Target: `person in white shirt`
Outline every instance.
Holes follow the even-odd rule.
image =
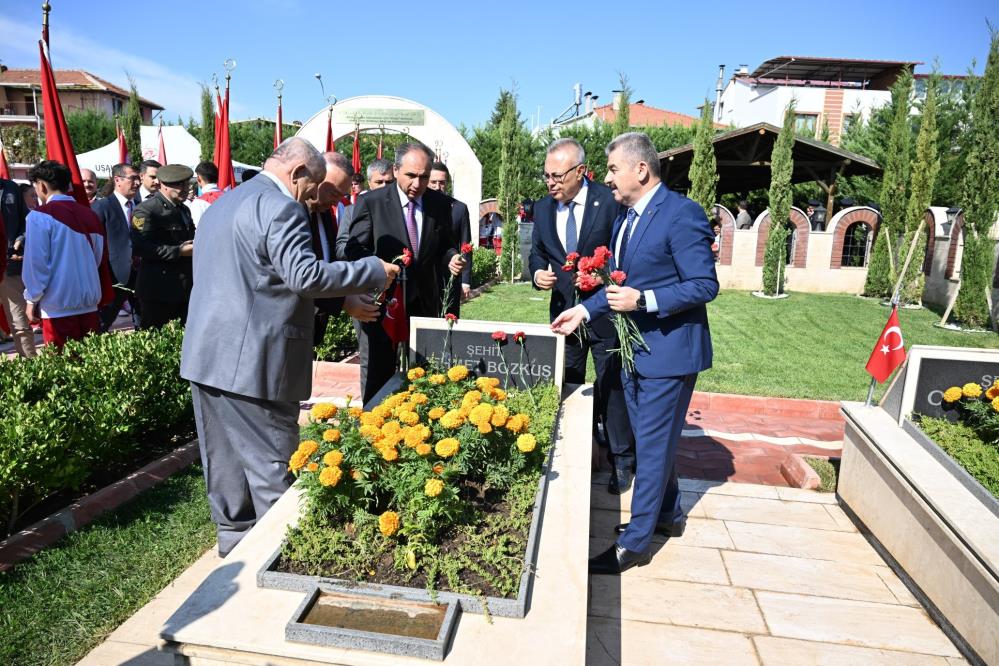
[[[190,209],[193,225],[197,227],[202,216],[209,206],[217,200],[222,194],[217,185],[218,177],[218,168],[212,161],[203,161],[196,166],[195,171],[197,182],[201,192],[193,201],[189,201],[186,205]]]

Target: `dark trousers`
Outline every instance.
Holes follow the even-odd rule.
[[[362,392],[362,400],[366,404],[396,372],[396,352],[389,337],[385,332],[380,322],[361,323],[354,319],[354,324],[358,339],[359,355],[361,367],[360,376]]]
[[[617,543],[628,550],[643,552],[648,548],[657,522],[671,522],[681,513],[676,461],[679,440],[697,376],[693,374],[680,377],[651,378],[628,374],[622,371],[621,375],[627,407],[635,436],[636,450],[636,471],[632,499],[629,526]]]
[[[172,320],[179,319],[182,326],[186,324],[188,309],[188,302],[171,302],[140,299],[141,307],[140,328],[145,329],[162,327]],[[220,302],[219,307],[225,307]]]
[[[596,436],[598,421],[603,423],[609,446],[609,461],[613,466],[633,468],[635,460],[635,441],[628,414],[621,382],[621,370],[620,357],[609,350],[617,347],[616,337],[608,338],[599,336],[587,325],[587,336],[581,343],[576,336],[566,337],[564,379],[566,383],[580,384],[585,383],[587,359],[587,353],[592,354],[595,370],[593,424],[593,431]]]
[[[125,302],[129,303],[132,313],[133,322],[138,324],[141,320],[139,301],[131,290],[114,287],[115,297],[112,303],[106,306],[99,311],[100,319],[100,328],[101,332],[107,332],[115,322],[122,307]]]
[[[298,419],[300,405],[296,402],[271,401],[235,394],[192,382],[192,398],[202,462],[211,514],[217,528],[219,555],[226,556],[292,483],[293,478],[288,469],[289,460],[298,445],[299,436]]]

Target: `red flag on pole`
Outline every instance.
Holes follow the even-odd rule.
[[[353,139],[352,156],[352,165],[355,173],[361,173],[362,169],[359,140],[359,131],[356,126]]]
[[[904,342],[898,319],[896,305],[892,310],[891,314],[866,365],[866,371],[879,383],[885,382],[891,374],[906,358],[906,353],[904,347]]]
[[[168,164],[165,148],[164,140],[162,132],[162,121],[159,126],[158,137],[158,160],[162,166]]]
[[[41,39],[39,43],[41,67],[41,92],[43,107],[47,158],[60,162],[69,168],[72,176],[72,190],[70,194],[81,204],[89,208],[89,199],[84,189],[79,168],[59,98],[54,76],[50,62],[47,44]]]
[[[124,164],[129,162],[129,159],[126,142],[121,126],[116,118],[116,129],[118,148],[118,163]]]
[[[403,290],[400,282],[396,281],[389,290],[384,317],[381,322],[383,328],[391,341],[394,349],[399,343],[408,343],[409,337],[409,322],[403,297]]]
[[[280,94],[278,98],[277,115],[274,136],[274,149],[276,150],[282,141],[282,110],[281,97]]]
[[[221,138],[220,133],[221,121],[223,110],[223,102],[216,84],[216,109],[214,119],[214,145],[212,162],[218,167],[220,163],[220,146]]]
[[[325,152],[334,152],[334,144],[332,130],[332,107],[330,107],[328,113],[328,120],[326,137],[325,146]]]
[[[7,180],[11,180],[11,176],[8,163],[6,158],[5,151],[2,141],[0,141],[0,177]]]
[[[218,143],[219,157],[217,164],[219,172],[219,178],[218,187],[221,191],[225,191],[236,186],[231,154],[229,123],[229,105],[230,97],[229,80],[227,76],[225,96],[222,107],[222,116],[220,122],[220,135]]]

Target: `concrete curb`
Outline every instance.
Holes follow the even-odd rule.
[[[819,487],[821,483],[821,479],[812,467],[806,462],[802,456],[794,453],[791,453],[781,462],[780,469],[781,474],[791,487],[814,490]]]
[[[156,461],[150,463],[119,481],[85,497],[0,542],[0,571],[11,569],[15,564],[51,545],[66,535],[92,522],[105,513],[121,506],[142,492],[157,485],[178,471],[187,467],[199,457],[198,440],[193,440]]]
[[[816,420],[843,422],[843,417],[840,411],[840,402],[834,401],[782,398],[694,391],[690,404],[689,410],[697,409],[769,416],[805,418]]]

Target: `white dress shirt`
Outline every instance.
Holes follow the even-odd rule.
[[[193,225],[197,228],[201,217],[211,204],[210,202],[199,197],[191,201],[185,202],[190,211]],[[202,190],[202,195],[210,192],[218,191],[217,184],[207,184]]]
[[[640,198],[632,207],[636,212],[636,216],[631,227],[637,227],[638,223],[651,200],[663,185],[661,183],[651,189]],[[652,313],[658,312],[658,308],[653,289],[643,291],[646,301],[646,311]],[[614,254],[615,258],[620,257],[620,247],[627,225],[623,224],[614,245],[615,249]],[[634,229],[632,228],[628,233],[633,233]],[[629,248],[631,248],[630,241],[629,237]]]
[[[418,245],[422,242],[423,213],[422,202],[422,197],[412,200],[415,205],[414,216]],[[396,189],[399,196],[402,209],[403,219],[406,224],[408,234],[408,208],[410,201],[406,195],[396,183]]]

